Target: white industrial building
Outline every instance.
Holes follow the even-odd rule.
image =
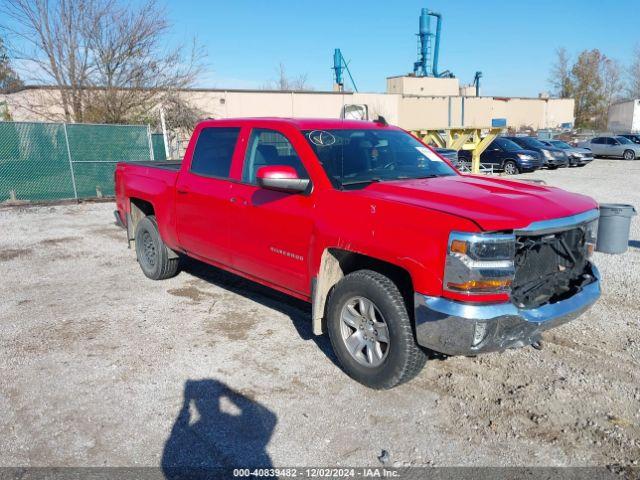
[[[636,99],[613,104],[609,107],[608,116],[608,130],[615,133],[640,133],[640,99]]]

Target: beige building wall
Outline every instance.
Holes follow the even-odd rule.
[[[382,114],[389,123],[410,129],[445,128],[450,126],[489,127],[493,118],[506,118],[508,127],[529,127],[534,129],[558,127],[563,123],[573,122],[574,101],[570,99],[539,99],[447,96],[423,96],[375,93],[305,92],[288,92],[221,90],[191,90],[182,93],[186,100],[203,113],[204,117],[222,118],[262,116],[340,118],[343,106],[349,104],[367,104],[370,120]],[[54,121],[63,119],[62,111],[57,100],[59,94],[55,90],[39,89],[30,89],[9,95],[0,96],[0,101],[5,100],[15,121]]]

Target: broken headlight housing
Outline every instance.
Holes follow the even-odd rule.
[[[487,234],[456,232],[452,232],[449,237],[444,276],[444,290],[458,294],[479,295],[509,293],[514,278],[515,234]]]
[[[590,222],[585,225],[585,240],[586,254],[587,258],[591,258],[596,247],[597,240],[598,224],[598,219],[597,219]]]

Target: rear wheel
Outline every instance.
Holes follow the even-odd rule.
[[[360,270],[345,276],[333,289],[327,305],[327,326],[333,348],[344,371],[358,382],[375,389],[389,389],[409,380],[419,373],[426,361],[426,353],[416,344],[411,323],[404,299],[397,287],[389,278],[377,272],[366,270]]]
[[[170,251],[161,239],[159,232],[155,216],[148,216],[140,220],[136,228],[135,237],[135,245],[138,262],[144,274],[149,278],[155,280],[160,280],[170,278],[177,274],[179,265],[179,258],[170,258]]]
[[[503,167],[506,174],[510,175],[514,175],[520,173],[519,169],[517,165],[514,161],[510,160],[509,160],[505,162],[504,167]]]
[[[635,152],[631,150],[625,150],[623,156],[624,159],[627,160],[634,160],[635,158]]]

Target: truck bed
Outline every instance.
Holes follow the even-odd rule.
[[[143,166],[168,170],[177,171],[181,168],[181,160],[176,160],[174,161],[143,161],[125,162],[128,164],[138,165]]]

